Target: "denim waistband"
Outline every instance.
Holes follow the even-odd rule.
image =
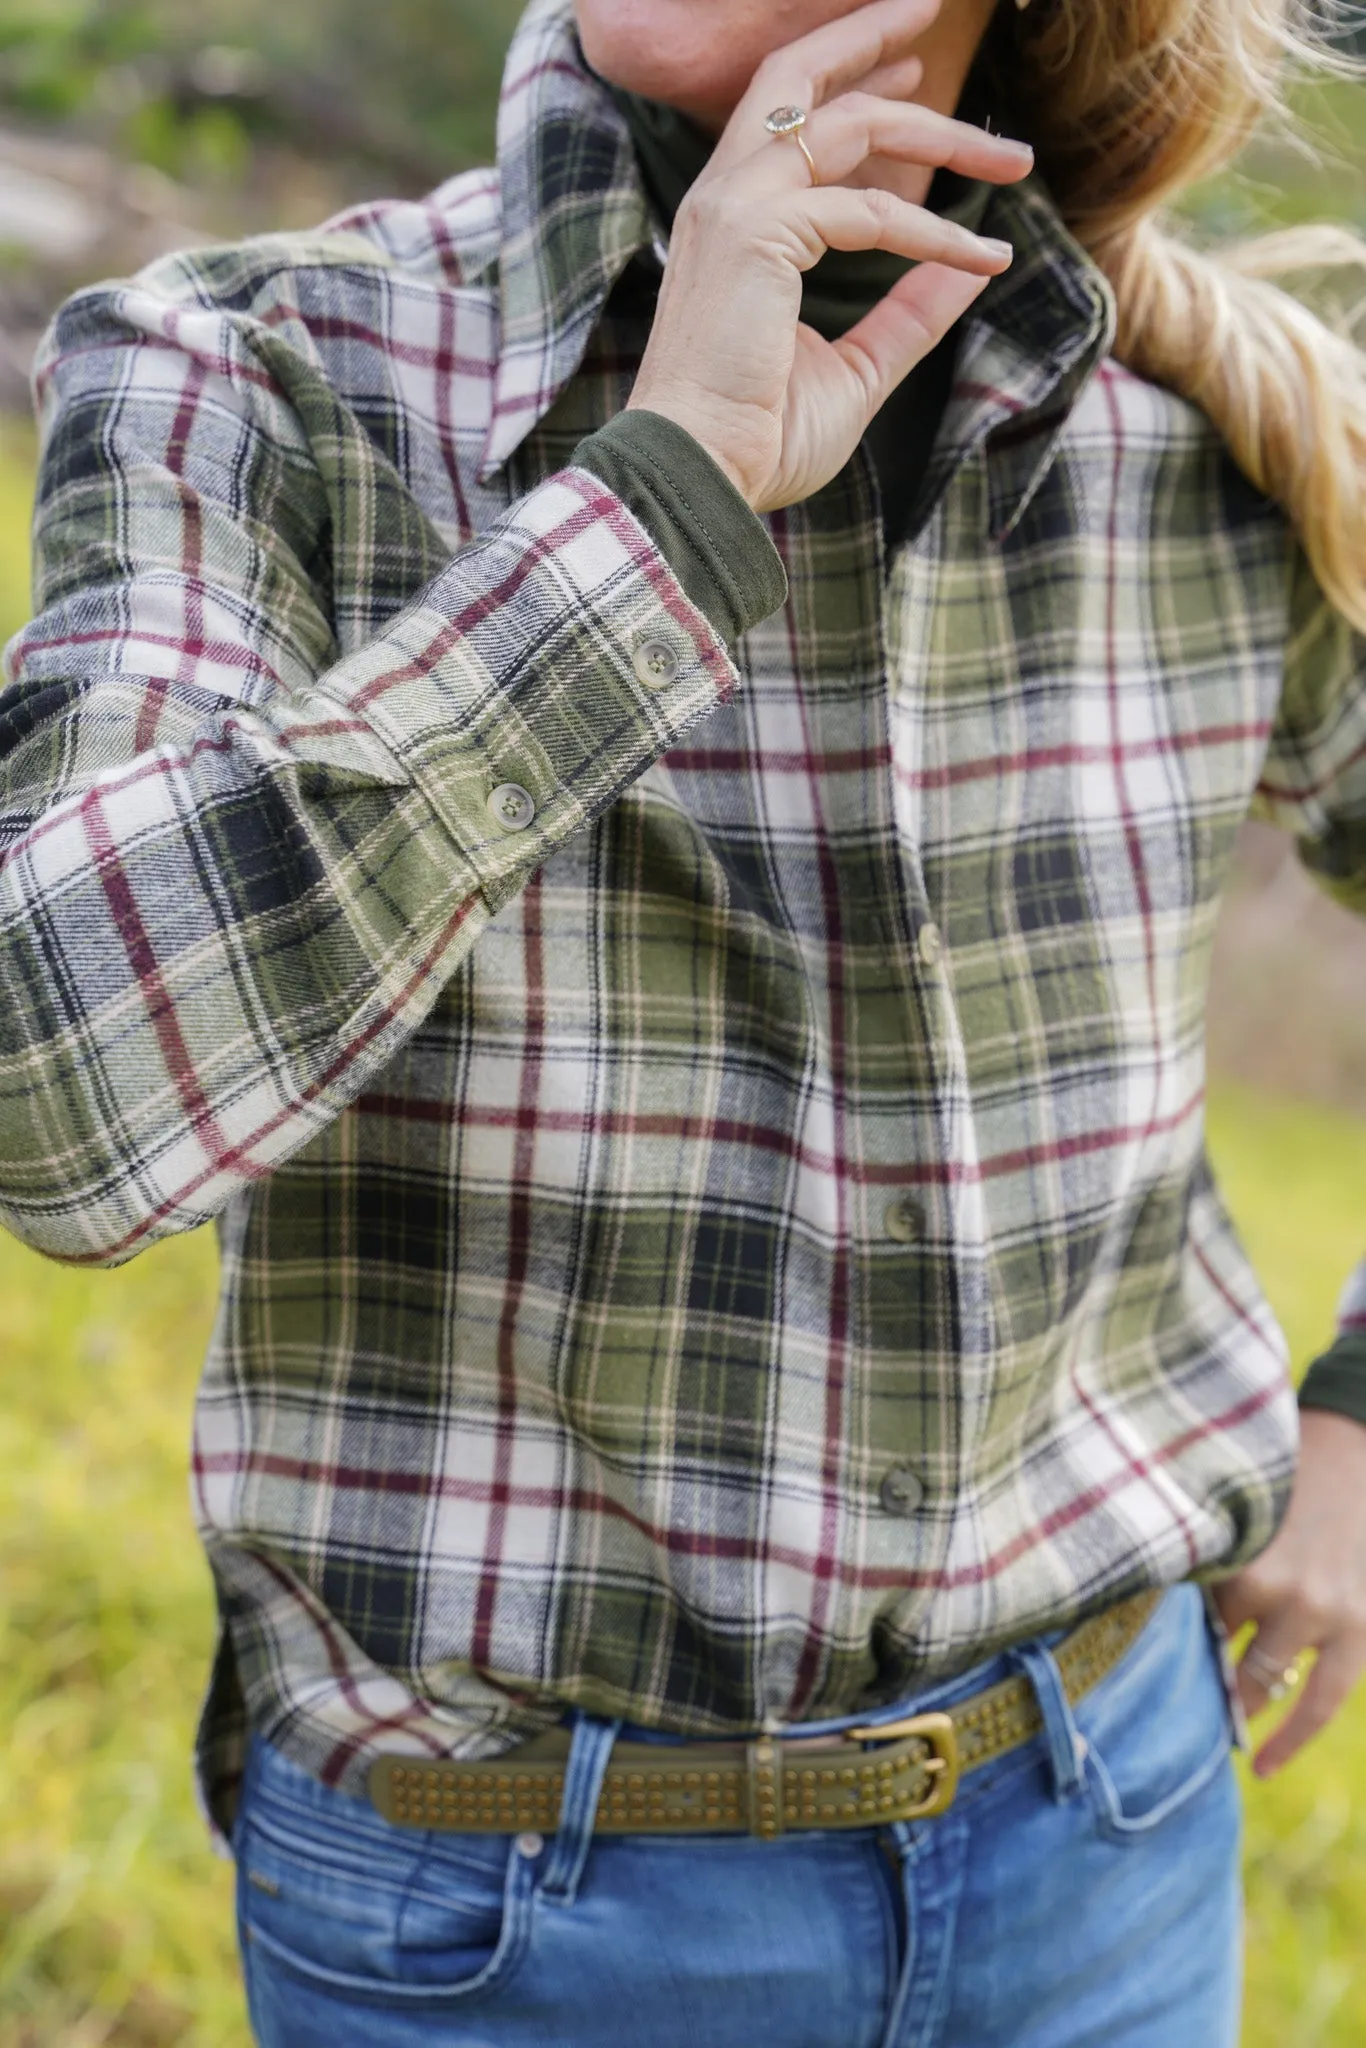
[[[1053,1651],[1069,1629],[1043,1633],[1017,1644],[953,1678],[928,1687],[897,1702],[859,1714],[789,1724],[771,1723],[765,1732],[800,1737],[844,1732],[853,1727],[872,1727],[904,1715],[944,1709],[1002,1678],[1020,1673],[1029,1679],[1039,1706],[1041,1726],[1039,1736],[1054,1797],[1060,1803],[1072,1798],[1082,1785],[1087,1753]],[[559,1820],[541,1883],[543,1897],[557,1904],[574,1903],[595,1837],[596,1816],[614,1745],[622,1737],[648,1742],[678,1743],[697,1739],[621,1723],[578,1710],[571,1717],[572,1737]],[[885,1828],[900,1853],[907,1853],[918,1828],[935,1825],[931,1821],[893,1820]],[[746,1740],[751,1732],[739,1728],[733,1735],[707,1738],[713,1740]],[[1171,1615],[1171,1595],[1156,1613]],[[1004,1755],[995,1760],[996,1768],[1010,1768]],[[981,1775],[989,1783],[994,1773],[990,1766]]]

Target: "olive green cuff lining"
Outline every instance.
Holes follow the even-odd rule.
[[[1352,1331],[1338,1337],[1329,1350],[1312,1362],[1300,1387],[1301,1408],[1333,1411],[1366,1425],[1366,1332]]]
[[[626,504],[655,542],[690,599],[725,641],[731,642],[779,608],[788,596],[784,567],[764,526],[726,475],[691,434],[663,416],[641,409],[623,412],[577,446],[572,462],[590,471]]]

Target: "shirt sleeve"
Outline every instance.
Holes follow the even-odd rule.
[[[1330,1410],[1366,1425],[1366,1259],[1362,1260],[1349,1278],[1338,1305],[1336,1337],[1327,1351],[1311,1363],[1300,1389],[1300,1403],[1303,1408]]]
[[[1323,596],[1301,546],[1293,547],[1287,648],[1282,694],[1252,814],[1295,834],[1300,858],[1313,877],[1346,908],[1366,916],[1366,640]],[[1336,1410],[1366,1424],[1366,1264],[1364,1260],[1351,1278],[1339,1305],[1335,1341],[1309,1368],[1299,1390],[1301,1407]]]
[[[1366,915],[1366,639],[1323,597],[1302,549],[1295,546],[1292,565],[1287,646],[1282,693],[1251,814],[1294,833],[1302,862],[1317,881],[1347,908]]]
[[[37,1249],[66,1260],[114,1265],[158,1237],[197,1225],[319,1133],[415,1029],[482,930],[541,864],[734,689],[727,649],[637,518],[599,476],[572,465],[535,488],[465,546],[445,546],[378,445],[333,390],[285,312],[272,323],[151,276],[79,296],[60,314],[39,365],[44,441],[35,529],[37,616],[8,648],[0,707],[0,1220]]]

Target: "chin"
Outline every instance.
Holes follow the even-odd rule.
[[[742,95],[764,55],[787,39],[787,7],[762,0],[576,0],[576,20],[584,54],[591,68],[614,85],[677,108],[704,124],[720,128]]]

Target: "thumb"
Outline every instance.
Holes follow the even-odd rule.
[[[915,265],[857,325],[832,345],[866,389],[868,418],[877,411],[904,377],[928,354],[992,279],[928,260]]]

